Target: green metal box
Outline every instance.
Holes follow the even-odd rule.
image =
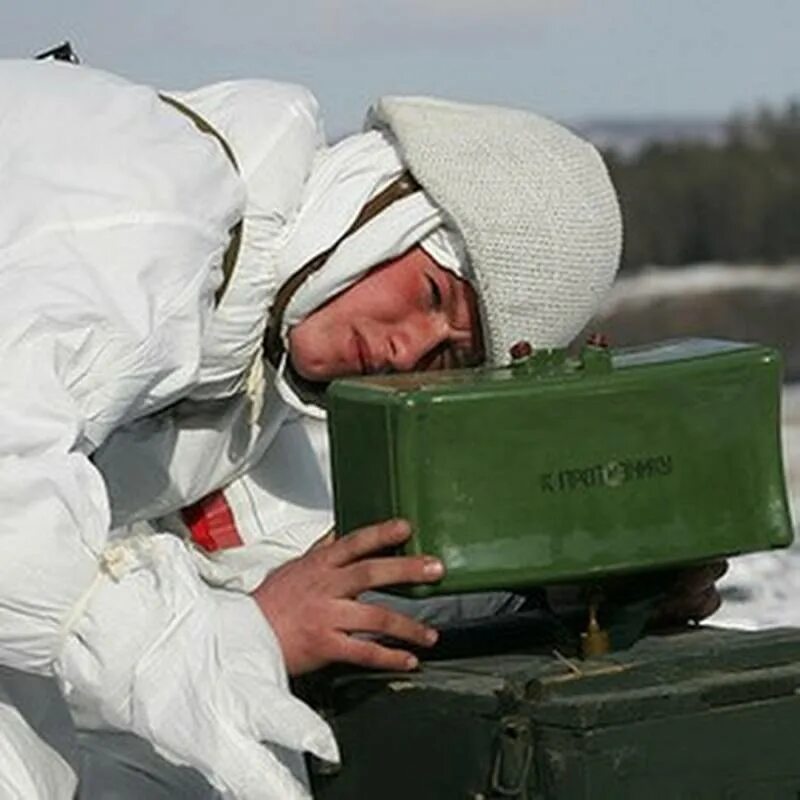
[[[342,767],[336,772],[313,765],[315,800],[374,798],[385,800],[794,800],[800,797],[800,763],[797,752],[800,723],[800,631],[786,629],[753,633],[697,628],[686,633],[642,639],[630,651],[574,664],[543,650],[536,652],[519,651],[427,663],[421,671],[411,674],[345,673],[330,678],[317,692],[317,702],[330,721],[342,748]]]
[[[544,352],[501,369],[377,376],[334,382],[327,393],[337,527],[342,533],[389,517],[407,517],[415,531],[406,551],[439,555],[447,567],[447,576],[438,586],[407,589],[416,595],[510,588],[636,571],[783,546],[791,542],[792,530],[783,477],[779,424],[781,368],[778,352],[765,347],[713,340],[685,340],[614,352],[598,347],[585,348],[579,359],[566,358],[563,351]]]

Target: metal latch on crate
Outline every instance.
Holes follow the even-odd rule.
[[[489,792],[487,800],[507,800],[511,797],[515,800],[529,800],[530,775],[533,762],[533,739],[529,720],[521,717],[510,717],[503,720],[501,732],[497,742],[491,770]]]

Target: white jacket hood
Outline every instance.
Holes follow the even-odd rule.
[[[349,228],[365,205],[404,173],[406,169],[395,148],[381,132],[372,131],[351,136],[318,153],[305,188],[300,209],[287,242],[279,256],[279,277],[281,284],[316,256],[334,245]],[[350,287],[376,266],[401,255],[419,243],[437,262],[461,275],[467,274],[465,255],[458,236],[445,227],[443,213],[422,190],[394,202],[357,231],[346,237],[331,254],[322,268],[308,277],[291,298],[281,322],[281,334],[288,352],[287,331],[334,297]],[[320,408],[302,402],[286,379],[287,359],[285,354],[276,377],[278,390],[284,400],[298,410],[313,416],[325,417]]]
[[[270,302],[281,286],[309,261],[335,244],[352,224],[366,203],[406,171],[395,147],[383,133],[372,131],[351,136],[328,148],[325,144],[315,99],[299,86],[277,84],[265,99],[262,81],[239,81],[174,95],[209,123],[231,147],[247,190],[242,240],[231,280],[213,317],[205,341],[199,384],[190,395],[194,399],[217,399],[240,392],[252,379],[274,381],[281,398],[297,410],[324,419],[322,409],[302,402],[286,379],[286,357],[276,373],[260,374],[261,347]],[[443,214],[422,190],[392,204],[337,247],[321,270],[310,276],[296,291],[283,316],[281,332],[285,340],[287,330],[379,265],[420,243],[439,264],[465,276],[466,258],[458,236],[443,226]],[[278,115],[288,120],[281,127],[274,126]]]
[[[245,315],[213,316],[213,299],[231,226],[248,214],[274,226],[275,238],[261,243],[277,249],[286,226],[280,215],[293,213],[312,159],[290,158],[291,144],[317,140],[308,93],[260,82],[260,99],[284,96],[256,126],[257,103],[241,112],[253,127],[252,150],[238,154],[243,176],[237,176],[218,144],[161,101],[155,91],[94,70],[53,63],[0,61],[0,177],[8,195],[0,216],[0,432],[0,536],[5,556],[0,562],[0,663],[31,672],[55,674],[72,705],[101,726],[127,730],[149,739],[162,755],[201,770],[226,798],[308,800],[301,751],[336,760],[336,745],[328,726],[290,693],[278,641],[251,598],[214,589],[201,580],[188,547],[172,534],[131,535],[128,529],[111,530],[111,486],[101,473],[99,448],[114,431],[129,430],[132,449],[116,453],[136,459],[138,445],[155,444],[155,462],[146,459],[123,473],[132,489],[163,467],[169,472],[177,450],[169,435],[147,442],[137,435],[163,422],[168,435],[173,405],[204,385],[230,391],[211,341],[221,323],[245,325]],[[238,465],[252,444],[250,420],[224,438],[213,414],[202,437],[221,437],[228,453],[187,448],[194,490]],[[251,189],[266,158],[275,160],[274,206],[263,210]],[[287,411],[279,400],[261,422],[277,431]],[[194,419],[187,416],[181,434],[193,434]],[[231,285],[230,309],[239,287]],[[248,83],[242,95],[256,99]],[[256,331],[242,341],[261,341]],[[156,485],[172,476],[153,475]],[[294,137],[294,124],[307,130]]]

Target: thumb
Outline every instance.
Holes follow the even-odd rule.
[[[295,754],[267,747],[229,730],[226,734],[220,731],[219,746],[213,775],[208,776],[213,786],[220,791],[225,800],[310,800],[310,790],[303,760]]]
[[[229,688],[229,700],[234,719],[240,720],[243,730],[258,741],[273,743],[295,751],[312,753],[324,761],[339,763],[339,750],[331,728],[322,718],[307,705],[292,695],[288,689],[272,684],[263,684],[244,687],[240,684]]]

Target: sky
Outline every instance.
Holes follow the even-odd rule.
[[[358,129],[368,104],[382,94],[429,94],[527,107],[569,123],[598,118],[670,116],[721,117],[766,103],[776,105],[800,95],[800,0],[293,0],[78,0],[2,0],[0,7],[0,57],[25,57],[69,38],[85,63],[164,88],[187,88],[234,77],[266,77],[306,84],[320,97],[329,132],[336,135]]]

